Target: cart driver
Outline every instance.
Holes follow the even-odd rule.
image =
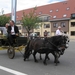
[[[11,45],[15,44],[14,43],[15,38],[19,36],[19,32],[18,28],[15,24],[13,20],[10,20],[9,25],[7,30],[8,34],[8,39]]]
[[[4,35],[8,36],[8,32],[7,32],[9,24],[10,23],[6,23],[5,26],[5,31]]]

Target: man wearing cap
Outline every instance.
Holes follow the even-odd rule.
[[[58,29],[56,31],[56,35],[62,35],[61,28],[61,26],[58,26]]]

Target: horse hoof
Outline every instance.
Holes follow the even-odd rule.
[[[56,63],[61,63],[59,61]]]
[[[46,64],[48,63],[44,62],[43,61],[44,65],[48,65]]]
[[[37,62],[39,61],[35,60],[36,63],[39,63]]]
[[[54,63],[61,63],[58,61],[56,62],[55,60]]]
[[[23,60],[26,61],[26,59]]]
[[[47,65],[47,63],[44,63],[44,65]]]

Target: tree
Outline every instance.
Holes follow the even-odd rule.
[[[23,15],[22,22],[24,24],[22,24],[25,28],[29,36],[31,29],[32,31],[35,27],[36,29],[37,24],[38,26],[40,21],[39,19],[35,13],[35,10],[37,9],[35,9],[28,14],[25,14],[23,11]]]
[[[10,19],[11,18],[4,15],[0,15],[0,27],[6,26],[4,25],[9,22]]]

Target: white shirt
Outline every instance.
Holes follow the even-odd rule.
[[[61,31],[58,29],[56,31],[56,35],[62,35]]]
[[[10,27],[12,28],[11,31],[11,35],[15,35],[14,26]]]

